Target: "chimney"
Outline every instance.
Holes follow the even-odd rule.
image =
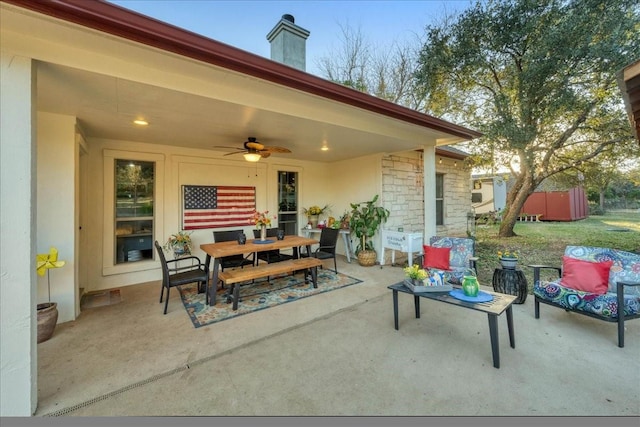
[[[294,16],[286,13],[266,37],[271,46],[271,59],[306,72],[306,40],[309,36],[310,32],[294,24]]]

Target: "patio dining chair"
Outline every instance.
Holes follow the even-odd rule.
[[[257,253],[255,259],[257,265],[260,259],[268,263],[278,262],[294,258],[294,256],[290,254],[281,253],[279,249],[267,251],[262,251]],[[274,227],[266,230],[266,236],[274,239],[278,237],[277,236],[279,229]],[[254,238],[258,239],[260,236],[260,229],[253,229]]]
[[[246,265],[254,265],[254,260],[255,254],[251,253],[246,256],[242,254],[223,257],[220,260],[220,268],[222,272],[226,268],[234,268],[238,267],[242,268]],[[241,228],[236,230],[218,231],[213,231],[214,242],[237,241],[239,234],[244,232]]]
[[[340,233],[340,229],[326,227],[322,229],[319,242],[319,246],[310,254],[302,253],[301,256],[306,257],[311,256],[320,259],[329,259],[333,258],[334,264],[334,269],[335,273],[338,273],[337,269],[336,250],[337,241]]]
[[[166,258],[162,248],[156,239],[155,246],[161,262],[163,276],[161,288],[160,303],[162,303],[165,287],[167,291],[164,309],[164,314],[166,314],[168,305],[170,288],[196,282],[198,282],[198,292],[205,292],[209,277],[209,270],[208,265],[202,263],[198,257],[194,256],[189,256],[168,260]],[[190,261],[190,264],[181,266],[179,263],[185,263]]]

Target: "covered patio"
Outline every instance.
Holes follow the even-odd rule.
[[[122,301],[117,304],[84,310],[77,320],[59,325],[51,339],[39,345],[38,375],[39,403],[35,416],[364,416],[371,415],[410,416],[638,416],[640,412],[640,329],[636,322],[627,323],[625,348],[616,347],[616,325],[544,306],[539,320],[534,319],[532,299],[513,307],[516,348],[510,349],[504,315],[499,318],[501,369],[493,368],[486,317],[481,313],[424,300],[420,320],[414,317],[412,298],[400,295],[400,328],[394,330],[391,292],[386,286],[401,280],[403,273],[399,266],[365,268],[339,257],[339,271],[364,281],[359,284],[195,329],[176,292],[171,296],[168,315],[162,315],[162,305],[158,303],[159,281],[121,288]]]

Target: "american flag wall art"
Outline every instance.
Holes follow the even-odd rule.
[[[182,220],[182,229],[190,230],[236,226],[245,226],[250,225],[250,220],[255,209],[255,187],[237,186],[217,186],[183,185],[182,190],[183,199]]]

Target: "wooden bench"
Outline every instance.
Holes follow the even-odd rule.
[[[323,265],[320,259],[310,257],[308,258],[293,259],[275,263],[263,264],[253,267],[246,267],[241,269],[227,270],[220,272],[218,278],[225,284],[232,285],[233,301],[233,310],[237,310],[239,296],[240,282],[287,273],[292,273],[296,271],[304,270],[305,283],[308,283],[308,277],[310,273],[312,283],[314,288],[317,288],[317,268]]]

